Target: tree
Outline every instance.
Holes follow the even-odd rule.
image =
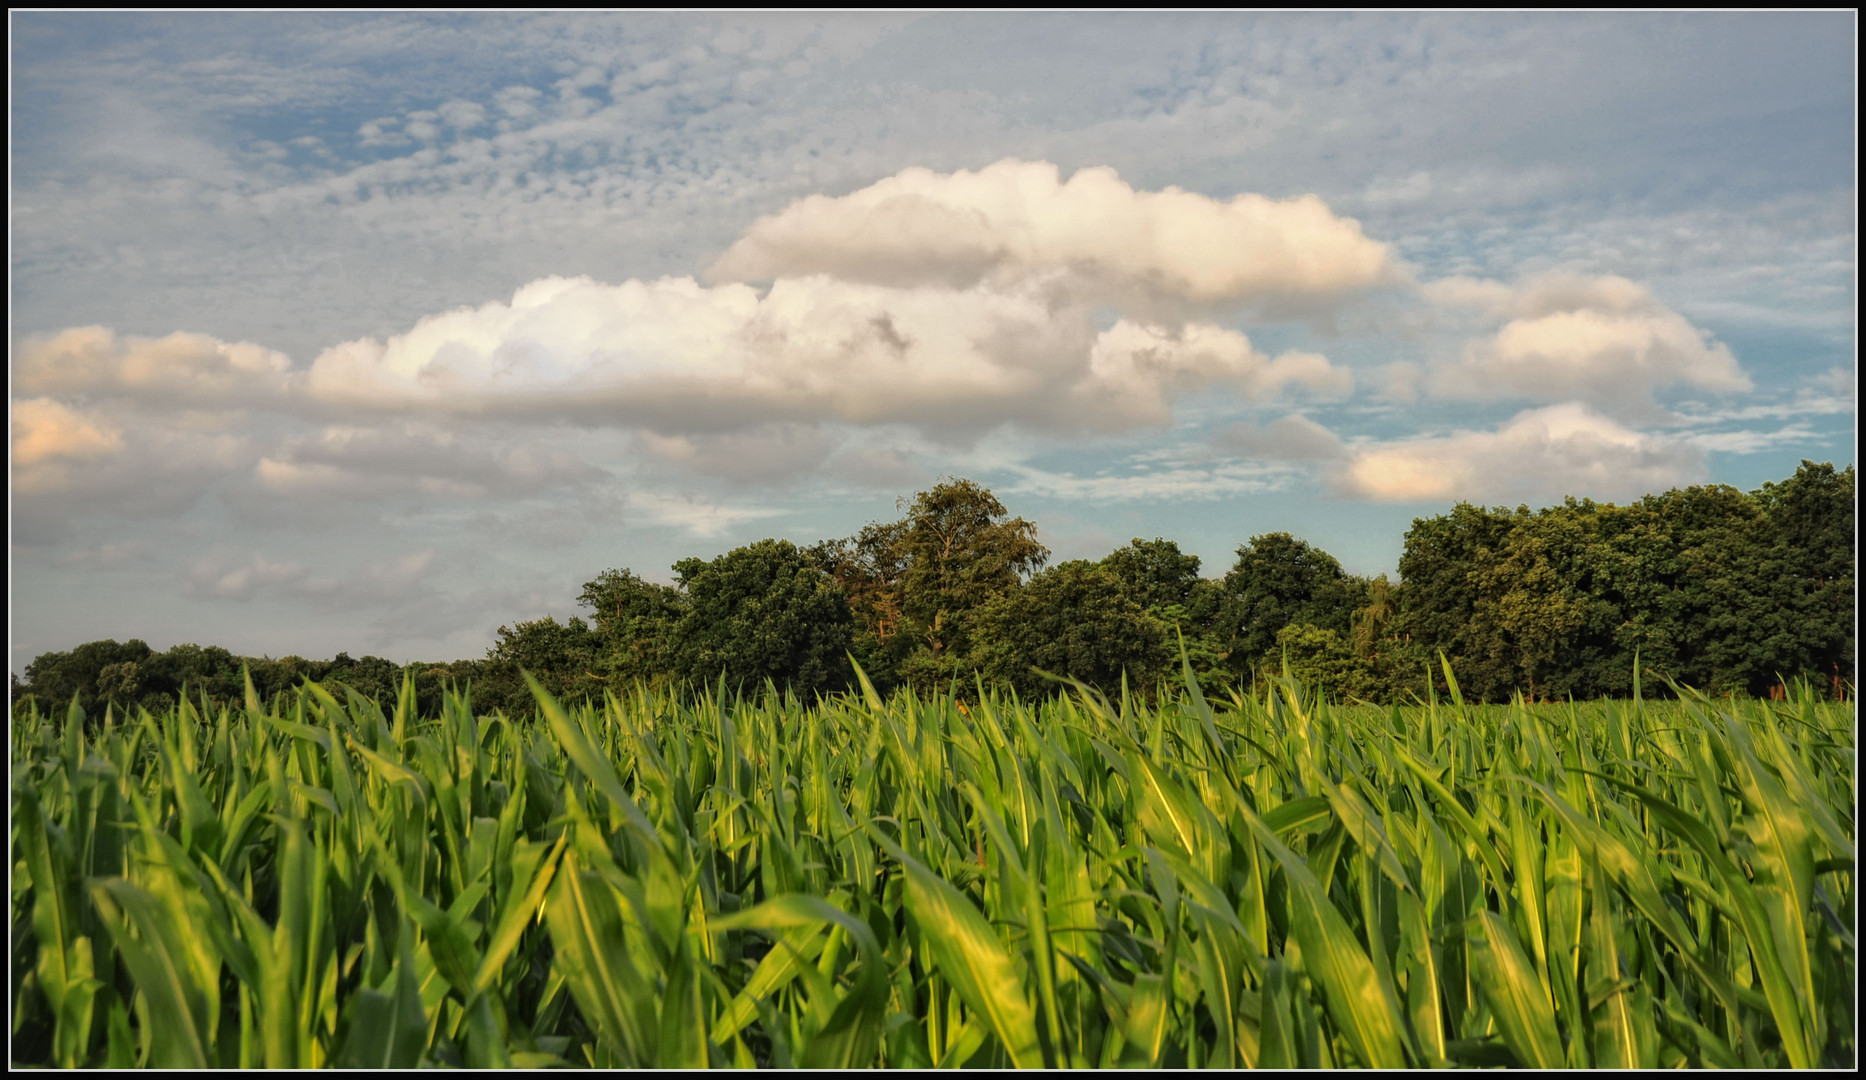
[[[1238,550],[1238,560],[1220,583],[1221,597],[1214,628],[1232,672],[1243,675],[1274,652],[1277,634],[1287,625],[1309,623],[1346,636],[1353,613],[1365,597],[1365,583],[1348,575],[1331,555],[1289,534],[1280,532],[1256,536]]]
[[[946,481],[916,496],[909,508],[899,542],[904,570],[901,577],[902,611],[937,662],[966,656],[970,647],[969,633],[973,615],[994,598],[1016,587],[1024,577],[1042,567],[1049,550],[1036,541],[1036,525],[1021,518],[1008,518],[1008,511],[987,489],[966,479]]]
[[[1829,682],[1836,697],[1855,679],[1856,625],[1854,602],[1856,521],[1854,466],[1837,471],[1831,463],[1818,464],[1803,459],[1795,475],[1782,483],[1767,483],[1755,495],[1772,527],[1774,546],[1781,552],[1785,583],[1793,585],[1798,637],[1789,666],[1818,680]]]
[[[731,551],[710,561],[691,558],[673,565],[687,600],[671,629],[669,649],[675,674],[697,687],[707,685],[724,675],[728,681],[754,691],[767,679],[802,696],[843,690],[853,676],[847,661],[854,621],[845,592],[813,560],[788,541],[769,539]]]
[[[822,541],[804,550],[806,556],[843,588],[855,620],[851,651],[870,679],[882,692],[890,691],[897,682],[898,669],[918,644],[915,635],[906,629],[903,611],[903,582],[909,558],[902,539],[907,527],[906,521],[868,524],[853,538]]]
[[[1199,556],[1182,553],[1175,542],[1160,537],[1148,542],[1135,537],[1127,547],[1118,549],[1102,559],[1100,565],[1115,576],[1127,596],[1145,610],[1158,611],[1174,605],[1189,609],[1201,582]]]
[[[1441,652],[1453,665],[1463,693],[1477,701],[1507,695],[1514,684],[1513,672],[1478,613],[1482,592],[1472,575],[1479,561],[1502,549],[1514,524],[1508,513],[1461,502],[1445,515],[1415,520],[1405,537],[1399,568],[1405,588],[1398,624],[1413,646],[1434,665]]]
[[[108,639],[84,643],[67,652],[50,652],[39,655],[25,667],[25,683],[14,690],[15,701],[28,694],[40,699],[40,708],[62,710],[76,698],[87,713],[100,709],[103,703],[113,701],[120,710],[134,703],[142,695],[142,666],[154,653],[142,640],[134,639],[123,643]]]
[[[1223,647],[1212,632],[1224,597],[1219,583],[1199,577],[1200,558],[1183,552],[1175,542],[1160,537],[1149,542],[1135,537],[1127,547],[1118,549],[1102,559],[1100,565],[1118,578],[1126,595],[1166,628],[1168,649],[1175,654],[1182,640],[1187,658],[1205,694],[1222,694],[1235,682],[1223,663]]]
[[[669,651],[671,630],[683,611],[687,597],[678,589],[648,582],[628,570],[609,569],[585,585],[578,602],[592,610],[597,641],[593,663],[603,678],[616,684],[640,681],[652,684],[671,678],[674,661]]]
[[[475,692],[490,707],[496,705],[511,711],[528,712],[533,699],[522,674],[529,673],[554,695],[561,698],[583,698],[600,691],[604,681],[592,671],[597,657],[597,638],[583,618],[573,617],[560,624],[552,616],[498,627],[494,644],[489,650],[480,671],[482,684]]]
[[[1168,667],[1167,629],[1131,598],[1119,577],[1103,566],[1084,560],[1072,560],[1035,574],[1026,585],[997,595],[980,613],[975,628],[977,667],[990,678],[1008,684],[1027,696],[1051,689],[1032,668],[1074,677],[1108,691],[1118,689],[1124,672],[1133,686],[1148,691]]]
[[[399,686],[400,666],[385,658],[371,655],[353,659],[347,652],[340,652],[331,661],[325,677],[340,682],[364,695],[380,701],[392,699]]]
[[[1384,696],[1381,675],[1367,659],[1357,654],[1349,638],[1333,630],[1305,623],[1287,625],[1278,631],[1275,654],[1263,662],[1263,674],[1274,676],[1282,674],[1285,663],[1289,673],[1306,688],[1313,688],[1332,701],[1377,700]]]
[[[844,588],[859,627],[853,647],[865,669],[885,687],[891,673],[924,689],[961,675],[972,657],[971,625],[979,611],[994,598],[1016,588],[1024,577],[1040,568],[1049,553],[1036,539],[1035,524],[1010,515],[989,490],[966,479],[948,479],[914,496],[903,519],[892,523],[872,523],[853,539],[822,542],[809,549],[809,557]]]

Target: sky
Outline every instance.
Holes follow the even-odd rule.
[[[1287,530],[1365,574],[1394,573],[1410,523],[1465,501],[1502,506],[1626,500],[1692,483],[1756,488],[1809,460],[1853,464],[1856,444],[1856,17],[1852,12],[1612,14],[191,14],[14,12],[10,17],[10,665],[98,638],[223,645],[243,655],[480,657],[502,624],[576,614],[581,585],[612,566],[671,583],[671,564],[774,536],[805,544],[899,517],[896,501],[951,475],[984,483],[1061,559],[1098,558],[1135,537],[1174,539],[1218,577],[1252,535]]]

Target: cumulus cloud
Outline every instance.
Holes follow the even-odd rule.
[[[48,397],[13,401],[10,409],[12,460],[16,470],[28,470],[23,476],[16,471],[15,483],[31,490],[35,468],[62,461],[91,461],[111,456],[122,450],[121,434],[103,418],[82,413]]]
[[[1097,337],[1090,351],[1090,375],[1073,389],[1080,406],[1105,416],[1109,426],[1129,426],[1142,423],[1163,424],[1171,419],[1171,395],[1208,386],[1229,386],[1246,400],[1271,400],[1291,385],[1321,396],[1344,396],[1353,389],[1353,376],[1316,353],[1289,351],[1271,359],[1255,349],[1244,334],[1207,323],[1194,323],[1174,330],[1122,320]]]
[[[1438,367],[1432,384],[1435,394],[1451,398],[1480,399],[1581,400],[1605,410],[1624,414],[1655,413],[1654,391],[1681,385],[1723,394],[1748,391],[1754,386],[1728,348],[1658,301],[1646,287],[1622,277],[1552,273],[1534,277],[1515,287],[1467,278],[1444,279],[1422,287],[1426,300],[1443,306],[1472,309],[1502,325],[1491,336],[1469,343],[1458,360]]]
[[[11,404],[15,542],[32,546],[64,538],[74,516],[97,512],[119,515],[177,513],[194,505],[214,484],[250,463],[256,451],[246,436],[163,421],[133,413],[111,413],[102,408],[71,405],[49,397],[16,400]]]
[[[1572,494],[1606,499],[1627,498],[1700,480],[1705,474],[1705,455],[1700,446],[1628,429],[1579,402],[1523,411],[1499,428],[1358,447],[1334,481],[1346,493],[1378,501],[1407,502],[1458,500],[1489,501],[1538,500]]]
[[[554,419],[642,428],[664,438],[650,447],[673,459],[708,460],[691,442],[667,441],[788,423],[911,424],[927,429],[983,429],[1003,422],[1052,429],[1116,429],[1168,422],[1172,394],[1223,385],[1249,400],[1270,398],[1289,388],[1338,396],[1352,388],[1351,377],[1312,352],[1265,357],[1240,333],[1203,322],[1170,327],[1123,320],[1097,334],[1089,308],[1057,309],[1031,289],[860,284],[819,275],[779,279],[762,295],[745,284],[705,286],[687,277],[606,285],[587,278],[549,278],[521,287],[510,301],[433,316],[387,341],[364,339],[330,348],[311,365],[304,388],[316,400],[353,407]]]
[[[287,392],[291,361],[283,354],[248,342],[228,343],[200,333],[176,333],[160,338],[118,335],[102,326],[72,328],[54,335],[29,337],[15,352],[11,371],[16,392],[115,399],[160,406],[234,406],[246,409],[277,401]]]
[[[848,281],[901,286],[941,285],[961,289],[984,281],[1005,282],[1065,272],[1123,295],[1147,292],[1199,304],[1231,305],[1260,300],[1323,301],[1398,279],[1398,271],[1386,246],[1363,235],[1358,222],[1338,217],[1313,194],[1280,201],[1245,192],[1225,202],[1172,187],[1156,192],[1137,191],[1107,167],[1079,169],[1065,182],[1055,164],[1007,159],[979,170],[942,174],[914,167],[845,196],[812,195],[757,221],[708,271],[712,280],[748,282],[823,273]]]

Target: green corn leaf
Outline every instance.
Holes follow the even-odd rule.
[[[1404,1022],[1397,1002],[1389,997],[1377,977],[1372,963],[1304,860],[1282,844],[1264,822],[1248,810],[1241,810],[1263,847],[1281,864],[1290,889],[1288,901],[1292,934],[1301,944],[1304,965],[1323,991],[1329,1014],[1346,1034],[1355,1053],[1365,1065],[1377,1068],[1399,1068],[1408,1065]]]
[[[156,1067],[202,1069],[208,1067],[210,1042],[206,1030],[206,1003],[199,987],[195,985],[177,931],[156,899],[127,880],[115,879],[95,883],[90,890],[112,937],[148,1007],[153,1027],[149,1028],[150,1063]]]
[[[1492,911],[1481,912],[1470,922],[1466,937],[1472,972],[1507,1043],[1524,1064],[1540,1069],[1559,1069],[1564,1063],[1563,1047],[1557,1032],[1553,1004],[1542,986],[1534,965],[1525,957],[1509,924]]]
[[[1026,995],[1024,981],[1013,960],[981,914],[964,895],[870,825],[870,835],[902,866],[906,876],[906,904],[944,975],[974,1013],[985,1020],[1017,1068],[1044,1066],[1037,1030],[1037,1020]]]

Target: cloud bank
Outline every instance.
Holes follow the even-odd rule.
[[[1392,251],[1312,196],[1278,200],[1247,193],[1224,201],[1174,188],[1140,191],[1105,167],[1064,174],[1055,164],[1008,159],[972,172],[910,168],[846,195],[810,195],[752,223],[705,274],[606,283],[587,276],[539,278],[501,300],[427,316],[402,333],[332,345],[300,368],[280,351],[191,332],[144,338],[89,326],[27,339],[15,350],[13,428],[15,487],[33,514],[53,518],[85,508],[187,503],[224,477],[229,505],[253,520],[317,505],[407,499],[518,499],[614,487],[615,470],[551,431],[616,432],[639,464],[754,486],[811,474],[908,476],[916,467],[885,440],[861,446],[861,432],[903,432],[925,447],[972,445],[994,429],[1065,441],[1171,427],[1187,402],[1234,412],[1306,399],[1319,407],[1354,395],[1355,372],[1313,350],[1263,350],[1237,325],[1349,310],[1372,292],[1409,280]],[[1348,497],[1398,502],[1636,494],[1703,476],[1706,450],[1745,452],[1771,441],[1744,431],[1661,438],[1626,425],[1659,417],[1655,394],[1680,388],[1726,394],[1754,388],[1729,349],[1626,277],[1553,271],[1508,284],[1459,275],[1416,287],[1427,311],[1477,333],[1454,358],[1427,364],[1393,359],[1372,368],[1383,399],[1546,402],[1495,427],[1432,437],[1346,440],[1305,414],[1232,423],[1207,439],[1208,451],[1259,463],[1082,481],[1043,472],[1042,490],[1127,498],[1143,492],[1253,490],[1306,462]],[[647,519],[707,536],[774,512],[639,490],[627,497]],[[243,582],[284,572],[252,566]],[[451,124],[484,122],[456,109]]]

